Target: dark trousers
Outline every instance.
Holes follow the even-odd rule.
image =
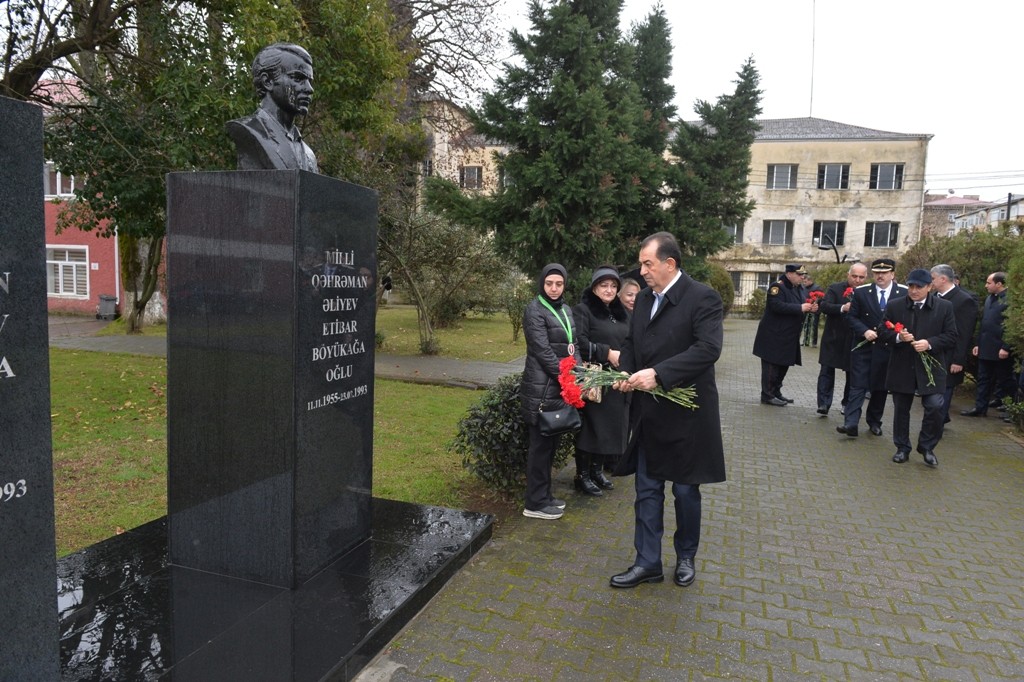
[[[817,382],[817,404],[818,408],[827,410],[831,408],[833,400],[835,381],[836,368],[823,365],[821,364]],[[843,396],[841,404],[844,408],[848,403],[850,390],[849,372],[844,371],[844,378]]]
[[[978,363],[977,383],[975,409],[980,412],[985,413],[988,408],[989,400],[993,398],[1000,399],[1006,396],[1014,397],[1016,392],[1016,383],[1013,376],[1013,361],[1011,357],[1004,360],[983,360],[979,358]]]
[[[918,450],[933,450],[941,438],[943,430],[943,413],[944,399],[943,394],[936,394],[921,395],[921,402],[924,409],[924,414],[918,438]],[[910,412],[915,394],[901,393],[893,393],[894,412],[893,423],[893,441],[898,451],[910,452],[912,448],[909,432],[910,422]]]
[[[849,392],[849,396],[844,414],[844,425],[848,427],[858,427],[863,407],[868,390],[864,387],[852,386]],[[867,400],[868,405],[865,417],[867,425],[881,427],[887,395],[887,391],[880,389],[870,391],[870,396]]]
[[[646,568],[660,568],[662,564],[662,538],[664,530],[664,506],[666,481],[648,476],[645,449],[639,445],[635,483],[636,497],[634,505],[635,517],[634,545],[636,550],[636,565]],[[701,521],[701,494],[698,485],[672,483],[676,521],[676,529],[673,540],[677,559],[694,558],[699,545]]]
[[[766,401],[773,397],[779,397],[781,394],[781,387],[789,368],[787,365],[777,365],[761,359],[761,400]]]
[[[528,425],[529,447],[527,458],[525,508],[533,510],[539,510],[550,505],[553,496],[551,492],[552,463],[559,436],[543,436],[537,425]]]

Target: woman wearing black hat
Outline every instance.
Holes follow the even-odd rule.
[[[571,310],[562,303],[567,274],[565,268],[558,263],[550,263],[541,270],[539,281],[539,295],[528,304],[525,310],[522,329],[527,346],[527,353],[520,391],[522,416],[528,427],[529,444],[524,516],[552,520],[562,517],[565,502],[553,497],[551,490],[551,471],[554,453],[560,436],[543,436],[538,425],[538,413],[542,405],[549,409],[562,405],[559,377],[559,361],[571,355],[579,361],[575,324]]]
[[[603,490],[611,490],[614,486],[602,471],[605,460],[615,461],[625,452],[627,428],[627,394],[617,391],[605,391],[600,403],[588,402],[582,413],[582,427],[576,442],[576,475],[574,482],[576,489],[588,495],[601,496]],[[628,331],[628,314],[618,296],[621,279],[614,267],[603,265],[593,271],[591,285],[573,311],[579,332],[579,350],[584,360],[615,368],[619,363],[619,353]]]

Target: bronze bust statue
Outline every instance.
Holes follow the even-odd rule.
[[[300,46],[288,43],[276,43],[261,49],[253,63],[253,81],[261,100],[259,108],[250,116],[230,121],[225,126],[236,146],[239,170],[281,169],[295,169],[318,172],[316,159],[311,149],[303,140],[294,120],[297,115],[307,115],[311,101],[313,76],[312,60],[307,51]]]

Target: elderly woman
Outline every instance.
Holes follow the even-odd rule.
[[[551,490],[551,473],[553,458],[560,435],[546,436],[541,433],[538,422],[538,414],[542,405],[550,409],[562,405],[561,390],[558,380],[560,360],[573,354],[578,360],[576,332],[571,310],[563,304],[563,296],[567,275],[565,267],[553,262],[542,269],[539,280],[539,295],[528,304],[525,310],[522,328],[527,346],[527,353],[520,391],[522,414],[528,430],[529,443],[524,517],[553,520],[562,517],[565,502],[553,497]]]
[[[601,401],[587,403],[582,412],[582,428],[576,440],[576,475],[574,482],[575,488],[586,495],[601,496],[603,491],[614,487],[603,471],[605,460],[615,462],[625,450],[627,430],[627,394],[617,391],[605,391]],[[627,335],[629,314],[619,297],[620,277],[613,266],[600,266],[593,271],[590,288],[584,292],[581,302],[572,309],[578,327],[579,349],[584,360],[617,369],[619,362],[619,351]]]

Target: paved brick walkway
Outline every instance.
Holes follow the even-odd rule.
[[[571,467],[555,477],[568,505],[564,518],[554,522],[518,518],[504,527],[359,678],[363,682],[386,680],[839,680],[1024,680],[1024,450],[999,419],[955,419],[937,450],[939,469],[927,469],[917,454],[904,466],[891,463],[890,403],[884,436],[847,440],[833,430],[840,417],[819,418],[814,411],[816,349],[791,371],[784,390],[797,404],[782,409],[758,404],[759,363],[750,353],[756,322],[730,319],[726,324],[726,349],[718,366],[729,482],[704,487],[704,528],[695,584],[685,589],[668,582],[618,592],[606,586],[610,575],[630,565],[632,557],[632,479],[619,479],[618,488],[600,499],[581,498],[570,491]],[[674,564],[670,542],[665,543],[666,571]]]

